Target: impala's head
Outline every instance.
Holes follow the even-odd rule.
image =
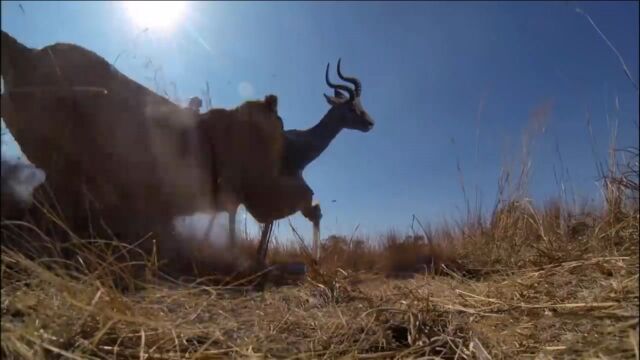
[[[339,120],[344,128],[358,130],[363,132],[367,132],[373,128],[374,124],[373,120],[363,107],[360,101],[360,97],[362,89],[360,81],[354,77],[349,77],[342,74],[340,66],[341,62],[339,58],[337,66],[337,71],[339,78],[353,85],[353,89],[345,85],[335,84],[330,81],[329,76],[329,68],[330,64],[327,64],[325,75],[325,79],[328,86],[334,89],[334,96],[324,95],[327,101],[332,107],[332,111]]]

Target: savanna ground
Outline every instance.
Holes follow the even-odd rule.
[[[332,236],[324,243],[320,262],[313,262],[301,238],[287,245],[277,244],[270,253],[271,261],[306,261],[310,271],[296,285],[276,286],[277,278],[262,291],[249,290],[239,276],[227,276],[234,259],[217,256],[219,249],[200,247],[192,251],[200,268],[217,265],[225,276],[176,277],[162,270],[156,251],[144,253],[136,246],[103,239],[82,239],[66,231],[65,223],[55,211],[55,203],[37,203],[38,220],[2,221],[1,292],[2,359],[68,358],[73,359],[287,358],[372,359],[416,358],[471,359],[558,358],[639,359],[639,246],[639,152],[637,147],[612,152],[607,164],[598,164],[603,202],[596,205],[571,201],[564,190],[570,184],[559,184],[559,196],[543,204],[533,204],[528,193],[529,166],[526,154],[520,169],[506,169],[498,180],[500,191],[493,211],[487,216],[467,203],[465,216],[434,228],[416,221],[414,234],[389,233],[377,239]],[[255,251],[255,239],[246,239],[243,248],[249,255]],[[8,245],[7,238],[22,244],[19,251]]]
[[[245,286],[259,277],[246,274],[239,259],[248,259],[255,253],[256,239],[245,239],[233,256],[201,243],[188,250],[183,263],[164,268],[154,245],[143,250],[142,242],[155,244],[153,235],[129,245],[113,240],[80,238],[68,230],[51,196],[42,186],[31,214],[23,221],[2,220],[1,297],[2,359],[63,358],[80,359],[279,358],[363,358],[367,359],[420,358],[466,359],[561,358],[638,359],[639,251],[639,148],[611,150],[607,163],[598,164],[602,202],[580,202],[567,196],[568,185],[557,179],[559,195],[543,204],[534,204],[528,194],[530,133],[524,133],[522,165],[518,168],[505,167],[498,181],[498,195],[492,212],[486,215],[470,204],[463,182],[461,190],[466,200],[466,214],[440,226],[424,225],[414,217],[413,234],[388,233],[377,239],[334,235],[323,241],[320,261],[314,261],[303,240],[292,227],[297,239],[287,244],[274,244],[269,256],[271,262],[304,261],[308,267],[307,275],[292,282],[272,274],[262,292]],[[186,271],[191,277],[178,277]]]
[[[139,255],[135,247],[104,240],[75,239],[62,243],[47,238],[48,228],[32,222],[2,222],[3,238],[13,238],[30,245],[37,237],[47,250],[16,251],[2,244],[2,357],[6,359],[31,358],[101,359],[106,358],[441,358],[448,359],[577,358],[638,359],[638,148],[615,152],[601,170],[603,204],[579,206],[563,196],[536,207],[527,197],[527,165],[515,173],[504,170],[494,211],[486,218],[469,206],[467,214],[457,223],[432,228],[416,222],[417,233],[408,235],[389,233],[378,242],[335,236],[324,242],[321,261],[314,263],[302,241],[274,247],[271,260],[306,260],[310,271],[299,283],[285,286],[268,285],[263,291],[251,291],[230,280],[226,282],[201,276],[198,280],[175,279],[159,271],[157,253]],[[65,228],[50,207],[41,206],[49,227]],[[247,239],[246,250],[252,252],[256,245]],[[416,276],[394,276],[411,272]],[[207,251],[196,251],[206,257]]]

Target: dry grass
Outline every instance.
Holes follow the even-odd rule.
[[[256,245],[248,240],[232,255],[210,246],[196,245],[174,255],[172,263],[163,264],[152,235],[130,246],[111,240],[77,239],[54,214],[55,205],[34,210],[39,216],[2,223],[2,359],[43,358],[101,359],[106,358],[168,359],[191,358],[441,358],[446,359],[581,358],[638,359],[638,267],[639,208],[638,203],[638,148],[626,150],[627,158],[620,163],[614,156],[603,176],[604,203],[601,208],[577,208],[561,198],[536,207],[527,197],[528,168],[524,165],[515,178],[505,170],[494,212],[487,217],[468,209],[466,217],[453,226],[423,227],[415,234],[388,233],[376,242],[371,239],[333,236],[323,243],[320,263],[315,263],[301,242],[273,247],[270,261],[305,261],[311,270],[298,286],[269,286],[258,292],[245,286],[254,280],[251,260]]]
[[[270,287],[257,292],[244,285],[253,281],[250,258],[255,251],[255,242],[244,242],[232,257],[211,246],[194,245],[175,255],[170,264],[164,266],[151,236],[129,245],[110,240],[79,239],[66,229],[64,220],[55,215],[55,202],[34,212],[23,221],[2,221],[1,292],[2,359],[69,358],[73,359],[290,358],[368,359],[421,358],[466,359],[562,358],[639,359],[639,259],[638,148],[613,152],[607,168],[602,170],[604,203],[601,209],[577,208],[562,197],[538,207],[527,196],[529,145],[547,115],[545,106],[533,114],[532,127],[523,142],[523,166],[517,171],[505,171],[499,180],[500,190],[495,209],[488,218],[467,206],[467,216],[454,225],[434,228],[420,226],[418,234],[389,233],[377,239],[333,236],[323,243],[320,263],[311,262],[307,248],[296,243],[276,246],[270,251],[271,262],[306,261],[311,271],[298,286]],[[158,92],[170,97],[157,77],[162,69],[157,68],[152,79]],[[212,107],[208,82],[202,94],[206,108]],[[621,163],[617,154],[626,155]]]
[[[270,287],[261,292],[218,281],[216,286],[201,275],[197,281],[178,281],[162,275],[156,253],[135,255],[135,248],[110,241],[71,240],[63,244],[46,239],[29,223],[3,222],[3,235],[45,245],[36,250],[13,251],[3,241],[2,262],[2,354],[5,359],[24,358],[255,358],[443,358],[447,359],[578,358],[638,358],[638,222],[637,187],[627,185],[634,177],[605,182],[610,195],[604,210],[572,213],[560,201],[537,210],[525,199],[504,199],[487,222],[475,215],[461,226],[424,231],[422,236],[387,235],[378,247],[359,239],[333,238],[325,242],[320,266],[311,263],[311,271],[300,286]],[[309,260],[304,248],[292,245],[275,247],[271,260]],[[431,271],[403,280],[385,278],[382,274],[416,271],[416,265],[425,265]],[[200,248],[201,269],[213,264],[215,252]],[[250,244],[245,244],[245,252],[254,251]]]

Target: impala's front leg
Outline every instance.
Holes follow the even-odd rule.
[[[320,221],[322,217],[321,209],[319,204],[311,204],[311,205],[303,209],[302,213],[306,218],[312,222],[313,226],[313,246],[312,250],[315,260],[318,261],[320,256]]]

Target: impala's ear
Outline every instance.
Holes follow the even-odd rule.
[[[277,108],[278,100],[276,95],[270,94],[271,95],[267,95],[264,100],[269,110],[275,113],[277,113]]]
[[[329,105],[334,106],[339,104],[343,102],[343,99],[341,98],[336,97],[332,97],[326,94],[323,94],[325,98]]]
[[[344,94],[344,93],[337,89],[334,89],[334,97],[339,99],[343,99],[348,97]]]

